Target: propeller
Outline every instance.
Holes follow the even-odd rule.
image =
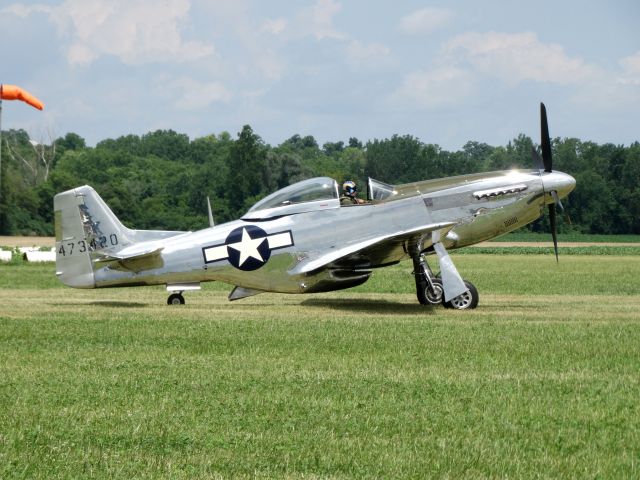
[[[552,236],[555,254],[557,263],[559,263],[558,253],[557,236],[557,231],[556,212],[555,203],[553,203],[548,205],[549,214],[549,218]]]
[[[546,109],[545,105],[542,103],[540,104],[541,126],[541,144],[542,158],[544,167],[544,171],[550,173],[552,172],[552,155],[550,138],[549,133]]]
[[[532,149],[532,157],[536,166],[540,172],[542,178],[543,173],[551,173],[553,163],[546,108],[544,103],[540,103],[541,131],[541,148],[542,158],[535,149]],[[559,263],[558,255],[557,232],[557,228],[556,205],[564,214],[564,208],[556,191],[554,190],[549,192],[553,198],[554,202],[548,205],[549,218],[556,260]]]

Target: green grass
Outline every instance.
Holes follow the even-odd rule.
[[[63,288],[53,279],[53,265],[0,265],[0,478],[337,478],[522,477],[637,478],[640,474],[640,279],[640,257],[572,255],[561,258],[558,266],[552,256],[500,255],[454,255],[459,270],[477,285],[482,296],[478,310],[465,312],[426,308],[416,304],[410,263],[377,271],[369,282],[353,290],[320,295],[294,296],[267,294],[232,303],[226,301],[228,285],[208,283],[203,292],[188,295],[184,307],[166,307],[166,293],[161,287],[81,291]]]
[[[624,235],[604,235],[592,234],[570,233],[561,233],[559,236],[559,241],[566,242],[583,242],[606,243],[640,243],[640,235],[634,235],[630,234]],[[538,233],[522,231],[517,231],[496,238],[491,240],[493,242],[549,242],[551,237],[550,233]]]
[[[455,253],[470,255],[481,254],[506,255],[549,255],[554,256],[553,245],[539,246],[518,246],[500,247],[501,243],[495,242],[497,246],[477,247],[468,247],[460,249]],[[604,246],[596,245],[585,247],[558,247],[558,254],[560,258],[569,255],[576,255],[605,256],[609,255],[616,256],[640,256],[640,246],[612,246],[608,245]]]

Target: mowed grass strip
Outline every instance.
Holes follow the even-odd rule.
[[[228,285],[208,284],[204,292],[190,294],[184,307],[166,307],[166,292],[160,288],[89,290],[64,289],[51,282],[52,266],[11,266],[0,270],[0,478],[216,478],[254,478],[578,477],[637,478],[640,455],[640,370],[639,259],[634,257],[566,257],[556,266],[554,257],[473,255],[454,258],[461,272],[481,289],[480,308],[465,313],[416,305],[410,263],[378,271],[370,282],[354,290],[311,296],[261,295],[230,304],[226,299]],[[20,280],[24,272],[31,285]]]

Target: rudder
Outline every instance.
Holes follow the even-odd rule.
[[[56,240],[56,275],[65,285],[78,288],[95,288],[93,261],[95,256],[94,252],[109,249],[119,249],[131,243],[132,231],[124,226],[92,187],[86,185],[55,195],[54,200],[55,230]]]

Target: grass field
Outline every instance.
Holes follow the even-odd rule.
[[[508,477],[639,478],[640,469],[640,256],[566,255],[557,266],[552,255],[473,255],[454,255],[459,270],[477,285],[481,295],[479,309],[463,312],[417,306],[409,264],[383,269],[362,287],[337,293],[305,296],[261,295],[231,304],[225,300],[230,286],[212,283],[201,292],[188,295],[185,307],[166,307],[166,293],[161,287],[80,291],[62,288],[53,277],[53,265],[0,265],[0,478],[351,478]]]
[[[560,242],[579,242],[602,243],[640,243],[640,235],[626,234],[628,235],[604,235],[592,234],[570,233],[562,233],[558,235]],[[536,233],[519,230],[496,238],[491,240],[493,242],[548,242],[552,239],[550,233]]]

